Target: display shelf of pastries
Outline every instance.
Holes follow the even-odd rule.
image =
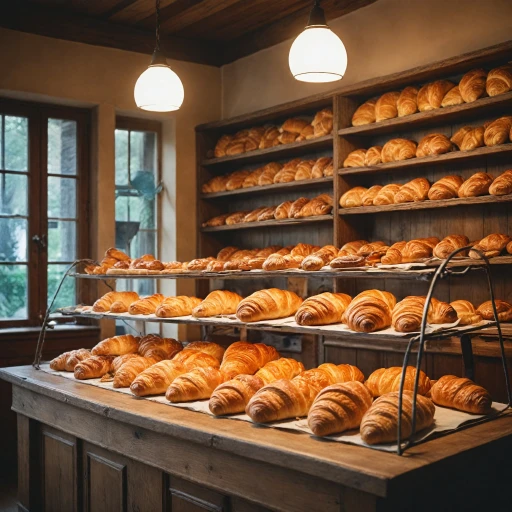
[[[480,98],[473,102],[454,105],[427,111],[419,112],[406,116],[387,119],[374,123],[347,127],[339,129],[338,134],[344,136],[349,136],[353,135],[362,136],[372,136],[378,134],[398,132],[404,129],[416,128],[453,121],[458,123],[476,116],[479,114],[488,114],[496,111],[499,115],[501,109],[508,108],[512,105],[512,91],[498,96]]]
[[[332,221],[334,215],[329,214],[300,218],[272,220],[253,222],[248,222],[229,225],[213,226],[201,227],[201,232],[229,231],[234,230],[241,230],[258,228],[277,227],[283,227],[293,225],[309,224],[314,223]]]

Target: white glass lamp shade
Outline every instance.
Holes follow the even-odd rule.
[[[300,81],[317,83],[330,82],[342,79],[345,73],[347,66],[347,53],[344,45],[340,38],[329,29],[329,26],[309,26],[296,38],[291,47],[289,55],[289,66],[294,78]]]
[[[149,111],[164,112],[178,110],[182,104],[184,99],[184,90],[183,85],[178,75],[167,66],[163,65],[151,65],[141,74],[136,83],[134,91],[135,102],[139,108]]]

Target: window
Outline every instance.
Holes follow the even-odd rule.
[[[159,208],[158,193],[161,174],[160,169],[161,125],[157,122],[125,118],[118,118],[115,135],[115,163],[116,203],[115,208],[116,230],[116,247],[126,252],[133,258],[139,257],[145,254],[151,254],[158,258],[159,254],[158,226]],[[148,295],[156,292],[156,282],[152,280],[128,280],[118,284],[118,289],[128,289],[136,291],[141,295]]]
[[[89,113],[81,109],[72,109],[0,100],[0,327],[39,326],[65,269],[76,259],[87,255],[86,205],[88,192],[86,151]],[[56,302],[57,307],[77,303],[77,292],[75,280],[67,279]]]

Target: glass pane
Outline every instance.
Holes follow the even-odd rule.
[[[28,182],[28,177],[24,175],[17,175],[0,173],[0,214],[9,215],[27,215],[27,204]]]
[[[28,313],[27,309],[28,301],[28,274],[26,265],[0,265],[0,320],[13,319],[19,320],[28,318]]]
[[[27,220],[15,218],[0,218],[0,261],[17,262],[27,262],[27,231],[28,227]]]
[[[76,121],[56,119],[48,119],[48,172],[58,174],[76,175],[77,163],[77,125]]]
[[[129,132],[126,130],[115,129],[115,168],[116,176],[115,181],[116,185],[128,185],[128,136]]]
[[[48,220],[48,261],[53,262],[64,261],[71,262],[75,260],[76,254],[76,221],[62,221]]]
[[[4,116],[0,114],[0,169],[4,169],[3,152],[3,147],[4,127]]]
[[[155,132],[142,132],[132,131],[130,134],[130,178],[133,179],[138,171],[150,171],[155,173],[156,167],[156,142],[157,140]]]
[[[5,128],[5,169],[13,171],[28,171],[28,119],[24,117],[4,116]]]
[[[76,304],[76,280],[68,276],[60,290],[53,307],[52,310],[53,311],[61,307],[68,306]],[[54,265],[48,265],[48,289],[47,302],[49,306],[55,292],[63,276],[69,265]]]
[[[156,242],[156,231],[139,231],[133,240],[131,246],[131,257],[139,257],[145,254],[151,254],[157,257]]]
[[[76,180],[72,178],[65,178],[52,177],[48,177],[48,217],[71,218],[76,218]]]
[[[116,221],[128,221],[128,197],[122,196],[118,196],[115,201],[115,217]]]

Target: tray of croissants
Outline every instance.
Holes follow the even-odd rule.
[[[292,291],[273,288],[257,291],[245,298],[235,292],[227,290],[214,290],[204,299],[186,296],[166,297],[158,293],[142,298],[135,292],[127,291],[108,292],[91,306],[76,306],[60,309],[62,313],[96,318],[113,317],[129,320],[184,322],[191,323],[266,326],[291,330],[306,331],[313,329],[348,334],[360,333],[406,337],[420,331],[426,296],[408,296],[399,302],[391,292],[373,289],[364,291],[353,297],[347,294],[326,292],[303,299]],[[428,312],[426,333],[438,336],[479,326],[483,328],[495,320],[491,301],[484,302],[477,308],[468,300],[458,300],[448,303],[432,298]],[[496,298],[495,303],[500,322],[512,322],[512,304]]]
[[[305,370],[303,364],[293,359],[281,357],[274,347],[260,343],[235,342],[226,349],[215,343],[201,341],[184,344],[176,340],[152,334],[141,337],[125,334],[103,340],[90,350],[82,349],[65,352],[51,361],[43,370],[98,386],[169,405],[182,407],[214,416],[223,416],[279,428],[296,430],[335,440],[376,447],[391,448],[397,437],[398,399],[402,367],[380,368],[366,378],[357,367],[347,364],[325,363],[316,368]],[[493,403],[488,391],[466,378],[446,375],[434,382],[420,370],[417,404],[416,438],[422,439],[436,432],[450,431],[473,419],[494,413],[501,404]],[[410,437],[414,381],[417,369],[410,366],[406,368],[403,396],[402,438]]]

